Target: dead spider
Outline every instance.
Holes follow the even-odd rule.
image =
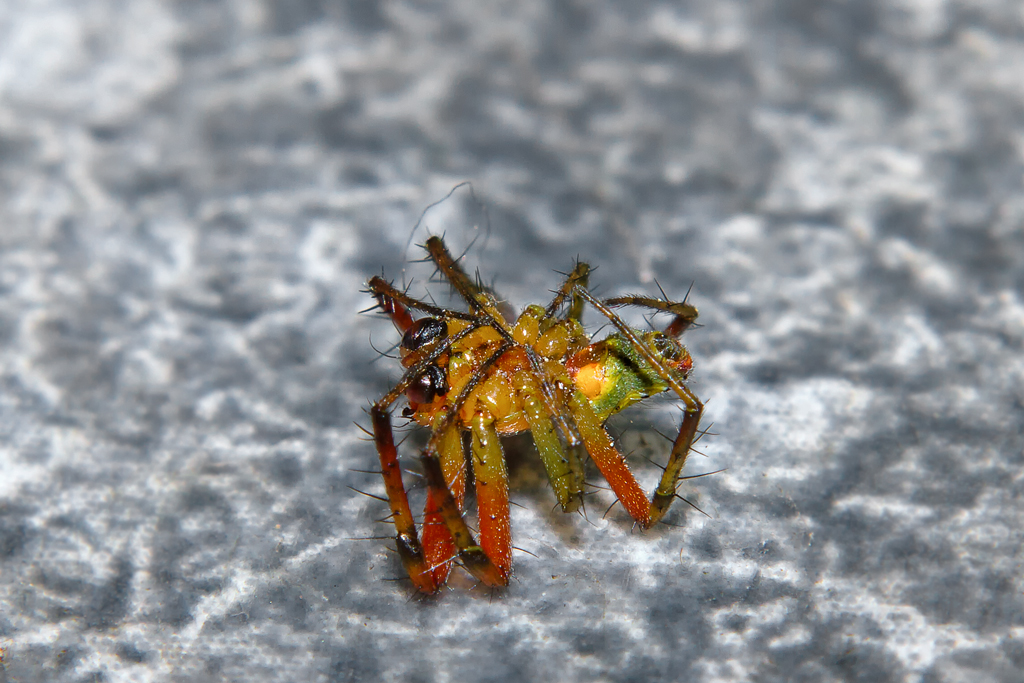
[[[380,277],[369,279],[369,292],[403,335],[399,349],[405,373],[400,382],[371,407],[372,426],[402,564],[415,586],[424,593],[435,593],[445,584],[452,564],[457,561],[485,585],[497,587],[508,585],[512,552],[506,467],[499,436],[530,430],[561,508],[570,513],[582,505],[584,452],[589,455],[638,526],[645,530],[661,520],[677,496],[676,487],[701,420],[703,405],[684,383],[693,365],[690,355],[676,338],[698,318],[694,305],[639,295],[599,300],[587,289],[589,266],[579,261],[547,307],[529,305],[515,321],[492,291],[467,276],[439,237],[429,237],[425,246],[430,259],[468,306],[468,312],[447,309],[416,300]],[[657,489],[649,501],[603,426],[608,417],[650,396],[671,390],[683,401],[683,419]],[[418,536],[401,473],[389,409],[404,394],[408,404],[402,414],[433,430],[421,457],[427,488],[422,537]],[[675,316],[663,332],[630,328],[612,309],[628,304]],[[597,342],[590,339],[580,324],[584,304],[594,307],[617,331]],[[462,515],[469,462],[475,479],[479,527],[479,543]],[[471,458],[464,453],[462,435],[470,431]],[[412,309],[426,315],[414,320]]]

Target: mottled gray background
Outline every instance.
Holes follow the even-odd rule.
[[[1024,456],[1024,11],[1018,0],[631,1],[25,0],[0,3],[0,639],[7,655],[1,681],[841,681],[1024,681]],[[346,487],[381,493],[373,449],[353,424],[399,374],[394,361],[370,362],[397,339],[388,322],[364,314],[363,282],[381,269],[423,293],[429,271],[405,243],[422,209],[468,178],[488,214],[463,191],[430,213],[414,239],[441,232],[517,306],[544,299],[577,255],[599,266],[593,280],[600,294],[692,290],[704,326],[686,335],[713,431],[686,472],[728,471],[689,483],[684,490],[709,516],[679,506],[666,525],[640,535],[601,489],[588,501],[588,519],[558,514],[527,439],[510,443],[515,500],[516,577],[507,591],[491,593],[459,575],[440,599],[413,599],[388,541],[352,540],[387,533],[385,506]],[[613,422],[646,485],[677,415],[669,400]]]

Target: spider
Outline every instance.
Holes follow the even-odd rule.
[[[459,564],[486,586],[503,587],[510,581],[512,552],[507,472],[499,436],[530,431],[559,504],[566,513],[578,510],[583,502],[583,456],[590,456],[624,508],[641,529],[648,529],[665,515],[677,495],[676,488],[702,416],[703,404],[684,383],[693,366],[690,354],[676,339],[697,319],[697,308],[687,303],[636,295],[600,300],[588,290],[589,265],[578,261],[547,307],[530,304],[516,319],[491,289],[468,277],[440,238],[432,235],[425,244],[429,259],[468,306],[468,311],[453,310],[417,300],[379,276],[369,279],[368,290],[402,335],[399,351],[405,372],[401,380],[370,408],[372,427],[401,561],[414,586],[424,594],[436,593],[446,582],[453,563]],[[609,416],[665,390],[682,400],[683,418],[661,478],[649,500],[603,426]],[[403,395],[407,403],[402,415],[432,430],[421,457],[427,492],[421,535],[411,512],[394,438],[390,410]],[[663,332],[630,328],[612,309],[623,306],[636,306],[674,316]],[[597,342],[588,337],[580,321],[586,304],[609,320],[615,331]],[[468,471],[471,466],[476,492],[478,532],[475,536],[463,515]],[[463,433],[469,432],[469,455],[464,448]]]

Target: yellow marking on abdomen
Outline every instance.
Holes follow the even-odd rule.
[[[575,383],[580,390],[587,398],[592,400],[597,398],[604,393],[611,379],[606,374],[604,365],[600,363],[590,363],[579,368],[575,378]]]

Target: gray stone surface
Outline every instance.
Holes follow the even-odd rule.
[[[1024,413],[1024,12],[1017,0],[714,0],[686,3],[254,0],[36,0],[0,3],[0,641],[6,653],[0,681],[993,681],[1024,681],[1022,552]],[[680,507],[667,525],[641,535],[599,489],[585,518],[558,514],[527,440],[510,443],[515,495],[516,578],[506,592],[490,593],[457,576],[439,599],[413,600],[388,541],[353,540],[387,533],[385,506],[346,487],[380,493],[373,448],[352,424],[399,374],[394,361],[371,362],[397,338],[386,321],[356,313],[369,304],[361,285],[375,272],[423,283],[430,273],[404,245],[422,208],[470,178],[491,219],[462,192],[426,219],[517,306],[544,299],[577,255],[595,264],[599,293],[692,289],[704,326],[686,335],[714,431],[687,473],[729,468],[685,487],[708,517]],[[661,437],[679,417],[670,400],[613,421],[648,488],[657,472],[639,456],[664,457]]]

